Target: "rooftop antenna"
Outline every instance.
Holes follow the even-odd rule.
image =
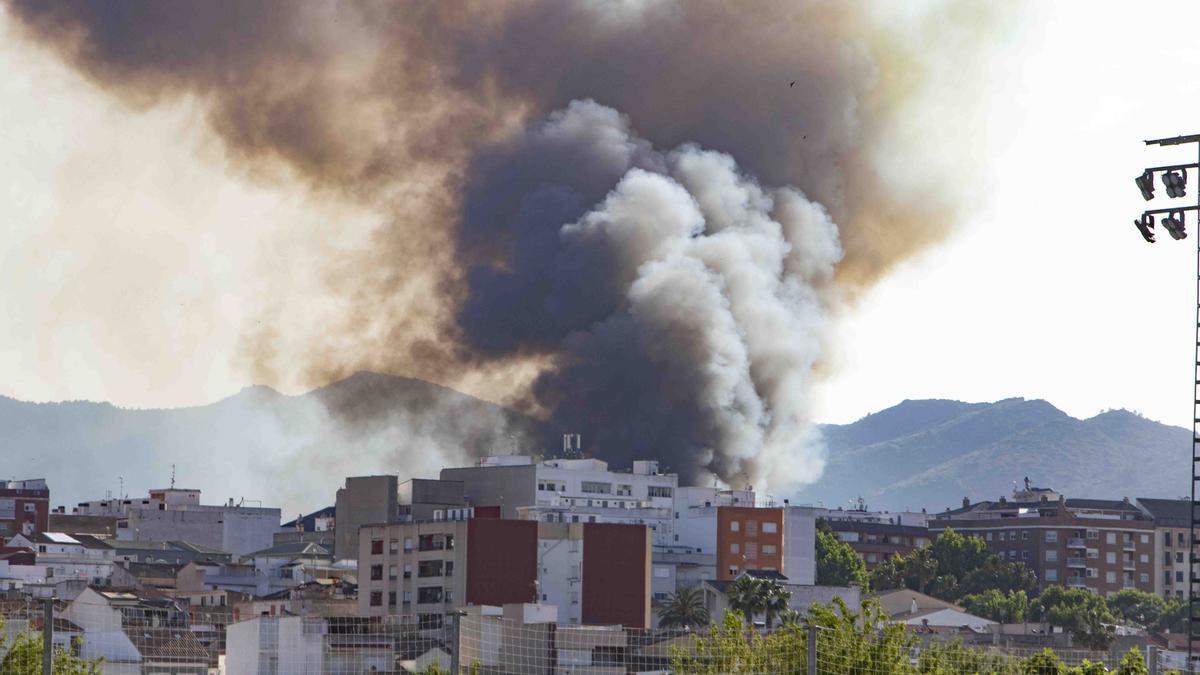
[[[176,465],[172,463],[171,468],[172,468],[170,484],[170,489],[174,489],[176,481]]]
[[[125,492],[123,485],[123,476],[119,476],[119,484],[118,499],[124,499]]]

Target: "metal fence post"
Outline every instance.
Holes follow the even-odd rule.
[[[1148,645],[1146,655],[1146,664],[1149,675],[1159,675],[1159,662],[1158,647],[1154,645]]]
[[[42,675],[52,675],[53,635],[53,598],[48,598],[44,600],[43,615],[43,638]]]
[[[460,675],[460,656],[461,648],[460,625],[460,614],[457,610],[450,613],[451,627],[451,640],[452,644],[451,655],[451,665],[450,672],[454,675]]]
[[[813,624],[808,624],[807,629],[808,633],[807,638],[807,671],[808,675],[817,675],[817,626]]]

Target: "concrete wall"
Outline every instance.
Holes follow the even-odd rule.
[[[538,523],[532,521],[512,520],[468,520],[466,604],[499,605],[534,601],[537,575]]]
[[[120,540],[151,541],[185,540],[202,546],[216,549],[239,556],[273,546],[273,534],[279,529],[280,509],[227,506],[202,506],[185,509],[165,510],[129,509],[128,526],[117,531]]]
[[[502,518],[513,519],[518,517],[518,507],[535,505],[536,501],[536,467],[530,463],[526,465],[448,468],[440,472],[441,480],[462,481],[464,498],[471,506],[501,506]]]
[[[809,507],[787,507],[784,513],[784,566],[781,572],[788,577],[790,583],[808,586],[815,584],[816,578],[815,545],[815,523],[816,509]]]
[[[581,600],[583,556],[583,525],[566,523],[539,523],[539,566],[538,575],[540,596],[539,601],[558,607],[558,621],[564,624],[578,624],[582,622],[582,605]]]
[[[398,488],[397,477],[393,475],[348,477],[343,488],[337,490],[335,520],[336,542],[334,554],[337,559],[356,559],[359,549],[359,529],[366,524],[384,524],[396,522],[398,510]]]
[[[634,525],[589,523],[584,525],[582,611],[584,624],[620,624],[624,626],[646,628],[650,627],[651,538],[649,528],[643,525]]]

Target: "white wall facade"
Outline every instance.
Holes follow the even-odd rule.
[[[816,578],[815,542],[816,538],[815,522],[817,509],[812,507],[789,506],[784,509],[784,573],[792,584],[803,585],[814,585]]]

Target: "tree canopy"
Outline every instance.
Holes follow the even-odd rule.
[[[868,586],[869,579],[864,561],[848,544],[838,539],[835,533],[828,529],[828,525],[820,521],[824,527],[818,527],[816,533],[816,584],[826,586],[848,586],[855,583],[865,590]]]

